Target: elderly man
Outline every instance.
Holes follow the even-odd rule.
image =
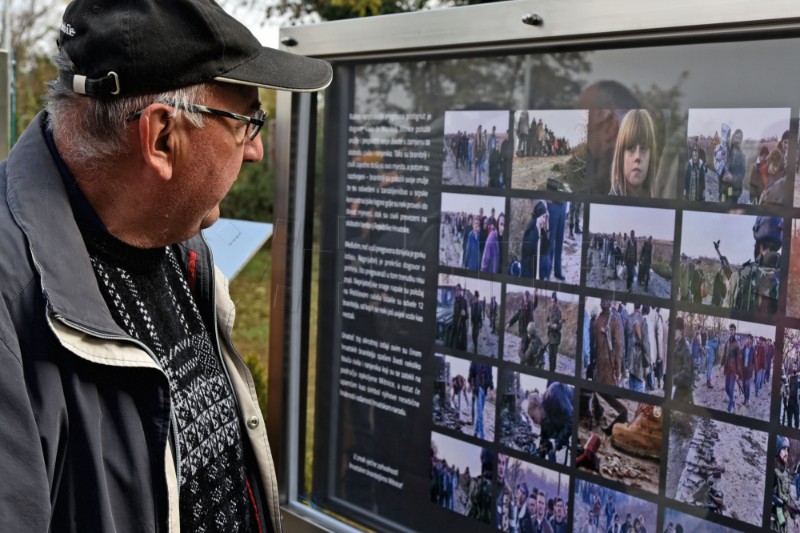
[[[262,47],[252,33],[208,0],[101,2],[75,0],[66,9],[60,28],[57,79],[50,84],[46,110],[33,121],[0,168],[0,251],[2,262],[0,320],[0,417],[6,429],[0,437],[0,500],[6,503],[0,516],[0,531],[52,532],[235,531],[281,531],[277,485],[265,428],[247,368],[230,345],[233,309],[224,277],[216,270],[200,231],[217,221],[220,203],[245,163],[259,161],[264,153],[259,131],[265,122],[256,87],[310,91],[328,86],[333,72],[327,63]]]

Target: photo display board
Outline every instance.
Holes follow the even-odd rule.
[[[312,490],[303,496],[317,508],[379,531],[625,532],[630,531],[799,531],[800,449],[798,386],[800,360],[800,192],[796,190],[800,70],[790,58],[800,38],[739,41],[336,65],[326,113],[318,343]]]

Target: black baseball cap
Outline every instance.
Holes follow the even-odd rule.
[[[67,7],[60,26],[58,45],[75,66],[74,72],[61,72],[60,81],[75,92],[102,99],[164,92],[204,82],[215,81],[291,91],[318,91],[328,86],[332,78],[332,68],[327,62],[262,46],[253,34],[212,0],[73,0]]]

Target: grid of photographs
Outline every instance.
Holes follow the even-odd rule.
[[[790,108],[736,109],[691,108],[681,118],[672,110],[645,108],[632,100],[613,108],[587,104],[585,109],[523,109],[446,112],[439,251],[439,278],[434,429],[496,455],[488,522],[501,531],[583,531],[587,532],[800,530],[800,221],[795,162],[800,143]],[[495,423],[491,437],[476,434],[469,366],[487,366],[494,389],[485,396],[494,413],[482,417]],[[472,316],[471,308],[483,308],[476,341],[468,319],[453,327],[453,317]],[[475,168],[485,158],[487,180]]]

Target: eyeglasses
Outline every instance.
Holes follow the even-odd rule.
[[[251,141],[255,139],[265,123],[268,114],[262,109],[257,109],[252,116],[248,116],[209,107],[197,104],[183,104],[179,105],[174,102],[162,102],[166,105],[174,107],[180,107],[188,111],[209,114],[233,119],[248,123],[245,136]],[[126,122],[130,122],[139,118],[144,110],[140,110],[131,114],[126,117]]]

